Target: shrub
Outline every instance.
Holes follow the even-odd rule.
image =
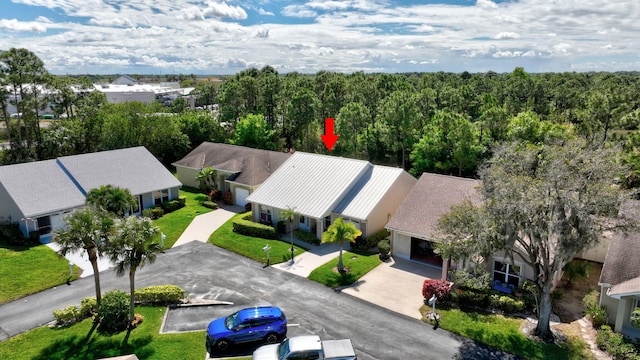
[[[456,302],[460,308],[473,308],[486,309],[490,304],[490,294],[485,290],[480,290],[468,288],[457,288],[452,294],[452,300]]]
[[[640,360],[640,354],[637,348],[632,341],[625,337],[621,334],[613,332],[610,326],[604,325],[597,331],[596,342],[600,349],[605,351],[616,360]]]
[[[322,242],[316,236],[316,235],[307,231],[296,229],[294,232],[295,236],[299,239],[307,243],[318,245]]]
[[[285,234],[286,232],[286,224],[283,220],[279,220],[277,223],[277,232],[280,234]]]
[[[81,300],[81,304],[79,309],[81,318],[86,318],[91,316],[96,313],[97,313],[97,305],[96,298],[90,297],[86,297]]]
[[[470,268],[462,268],[455,271],[453,275],[453,280],[455,284],[462,288],[468,288],[480,290],[485,290],[490,288],[491,278],[491,274],[482,267],[483,266],[479,264],[475,266]]]
[[[500,310],[506,313],[515,313],[522,312],[525,307],[524,301],[515,299],[509,296],[503,295],[494,294],[489,296],[490,305],[492,308]]]
[[[380,240],[377,245],[380,253],[380,256],[381,260],[385,260],[389,258],[390,248],[391,250],[390,244],[390,240],[391,239],[387,238],[386,239]]]
[[[630,317],[630,321],[633,326],[637,328],[640,328],[640,307],[636,307],[632,312]]]
[[[583,312],[588,315],[591,321],[594,328],[598,328],[605,324],[607,316],[606,309],[604,306],[599,306],[599,292],[595,290],[592,290],[583,297],[582,303],[584,308]]]
[[[7,224],[0,225],[0,239],[7,242],[9,244],[23,246],[31,245],[40,243],[38,242],[33,242],[31,238],[25,238],[22,232],[19,227],[19,223],[13,223]]]
[[[277,234],[275,229],[273,226],[252,222],[254,221],[247,220],[251,218],[251,213],[250,213],[237,219],[233,220],[233,230],[238,233],[245,235],[250,236],[268,239],[277,239]]]
[[[205,194],[199,194],[195,196],[195,200],[200,203],[202,204],[205,201],[211,201],[210,197]]]
[[[129,295],[122,291],[114,290],[105,293],[102,298],[98,311],[99,329],[103,334],[115,333],[127,329],[128,324],[129,300]]]
[[[390,236],[389,231],[384,229],[371,235],[366,237],[360,237],[356,238],[355,242],[351,244],[351,248],[355,250],[369,250],[378,245],[380,241]]]
[[[564,269],[563,267],[564,274],[567,280],[567,286],[570,287],[575,279],[587,278],[588,276],[592,266],[590,262],[578,260],[573,260],[565,265]]]
[[[430,299],[434,294],[438,300],[443,300],[450,292],[450,283],[444,280],[426,279],[423,283],[422,293],[425,300]]]
[[[203,206],[214,210],[218,208],[218,204],[212,201],[206,200],[201,203],[202,207]]]
[[[176,199],[165,202],[162,203],[162,208],[164,209],[165,213],[169,213],[184,207],[185,202],[183,200],[182,203],[179,199]]]
[[[160,285],[158,286],[152,286],[141,289],[135,290],[135,299],[137,303],[153,303],[162,304],[177,303],[185,297],[185,291],[179,287],[174,285]]]
[[[55,319],[58,325],[66,325],[71,324],[81,319],[81,314],[80,309],[76,306],[69,306],[65,308],[60,310],[54,310],[53,313]]]

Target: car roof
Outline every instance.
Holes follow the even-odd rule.
[[[238,318],[241,322],[249,319],[268,318],[279,318],[283,316],[283,313],[281,309],[277,307],[263,306],[265,307],[256,307],[243,309],[238,312]]]

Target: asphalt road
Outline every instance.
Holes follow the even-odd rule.
[[[213,318],[225,315],[238,308],[261,305],[273,305],[281,307],[287,316],[290,336],[306,334],[318,334],[323,339],[351,338],[360,360],[391,359],[506,359],[514,357],[488,348],[417,320],[407,317],[336,291],[298,276],[272,268],[264,268],[262,264],[208,244],[195,241],[168,250],[158,256],[156,262],[139,270],[136,276],[136,287],[140,288],[152,285],[173,284],[181,287],[193,297],[230,302],[234,305],[199,307],[169,311],[163,332],[203,330]],[[64,285],[0,306],[0,340],[45,324],[53,320],[52,311],[71,305],[78,305],[83,297],[95,296],[93,276],[74,281],[70,286]],[[105,270],[100,276],[103,293],[112,289],[119,289],[128,292],[128,277],[116,277],[113,270]],[[203,336],[203,358],[205,349]],[[252,349],[239,349],[246,352]]]

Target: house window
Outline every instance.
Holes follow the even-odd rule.
[[[520,281],[521,266],[501,261],[494,261],[494,265],[493,276],[494,282],[499,282],[502,284],[510,285],[514,287],[519,287]]]
[[[39,233],[42,235],[48,234],[52,232],[51,225],[51,221],[50,216],[45,216],[37,218],[38,228]]]
[[[331,224],[331,216],[328,216],[324,218],[324,230],[326,231]]]
[[[260,206],[260,221],[261,223],[265,223],[272,224],[272,218],[270,209],[266,208],[267,207]]]
[[[158,206],[165,202],[169,200],[169,193],[168,189],[166,189],[159,191],[153,191],[154,203],[157,207]]]
[[[305,216],[300,216],[299,219],[300,224],[305,224]]]

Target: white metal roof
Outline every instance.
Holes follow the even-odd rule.
[[[246,201],[270,206],[281,209],[294,208],[297,213],[316,218],[322,218],[330,214],[337,205],[356,183],[365,172],[374,166],[367,161],[300,152],[296,152],[271,175],[261,186],[248,197]]]
[[[334,212],[348,218],[361,220],[365,220],[382,198],[389,190],[399,177],[406,173],[402,169],[383,166],[372,166],[366,171],[355,185],[337,206]],[[409,173],[404,175],[410,177]]]

